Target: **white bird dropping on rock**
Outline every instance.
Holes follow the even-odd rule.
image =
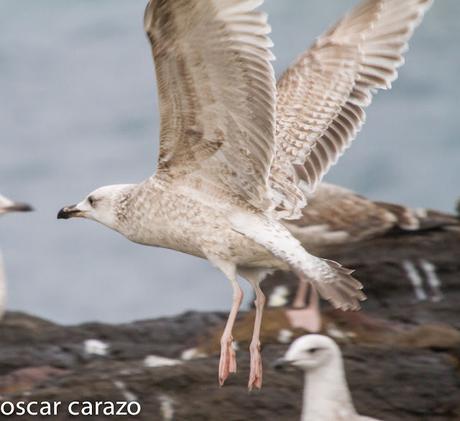
[[[110,348],[109,344],[97,339],[89,339],[84,341],[84,350],[87,355],[94,355],[104,357],[108,355],[109,348]]]

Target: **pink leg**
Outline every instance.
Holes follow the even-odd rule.
[[[293,303],[293,309],[286,311],[286,314],[293,328],[301,328],[313,333],[320,331],[322,322],[319,306],[319,298],[316,289],[313,287],[308,285],[308,280],[300,278],[298,287],[295,299]],[[307,307],[307,294],[309,287],[311,290],[310,299]]]
[[[260,350],[260,337],[262,318],[265,301],[265,297],[257,282],[254,286],[256,297],[255,304],[256,310],[256,314],[254,327],[252,340],[250,346],[250,353],[251,357],[250,368],[250,376],[248,386],[249,390],[251,390],[255,387],[259,389],[262,387],[262,373],[263,375],[262,360]]]
[[[230,373],[236,373],[237,369],[236,356],[233,346],[232,330],[243,298],[243,293],[236,279],[232,279],[233,295],[233,301],[232,306],[221,340],[221,351],[219,369],[219,383],[222,387]]]
[[[301,279],[299,279],[298,286],[295,298],[293,302],[293,308],[305,308],[307,305],[306,301],[307,297],[308,289],[308,283]]]

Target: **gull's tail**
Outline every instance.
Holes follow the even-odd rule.
[[[317,290],[321,297],[327,300],[335,307],[344,310],[360,310],[360,301],[367,299],[362,290],[364,286],[351,275],[354,271],[341,266],[338,262],[316,258],[319,260],[318,265],[322,263],[324,268],[322,271],[323,275],[316,281],[312,280],[314,286]]]
[[[362,291],[363,285],[351,276],[352,270],[346,269],[336,262],[319,258],[308,253],[301,244],[286,228],[276,221],[254,214],[239,213],[232,216],[231,221],[234,230],[246,236],[267,249],[276,257],[289,265],[291,269],[304,279],[310,281],[322,297],[330,302],[334,307],[345,310],[356,310],[360,308],[359,302],[366,298]]]

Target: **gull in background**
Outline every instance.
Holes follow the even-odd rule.
[[[290,346],[284,357],[274,363],[275,368],[282,368],[286,366],[291,366],[301,370],[305,373],[301,421],[378,421],[377,419],[361,416],[355,410],[347,383],[340,348],[331,338],[320,335],[306,335],[294,341]]]
[[[29,212],[33,210],[31,206],[27,204],[23,203],[14,202],[4,196],[0,195],[0,216],[8,213],[19,212]],[[6,278],[3,261],[3,256],[0,250],[0,319],[2,318],[6,310],[6,296],[7,292],[6,283]]]
[[[302,217],[294,221],[286,221],[284,224],[306,249],[319,257],[339,251],[341,246],[378,239],[392,233],[419,233],[426,230],[441,229],[460,226],[460,220],[454,216],[424,209],[413,209],[401,205],[371,200],[345,188],[323,182],[318,187],[314,194],[308,197],[308,206],[302,209]],[[442,298],[441,280],[437,273],[435,265],[427,257],[416,260],[409,253],[407,258],[401,257],[401,265],[414,289],[415,298],[420,301],[428,299],[439,302]],[[299,281],[296,297],[293,303],[294,310],[286,310],[293,327],[304,328],[311,332],[318,332],[321,327],[318,297],[314,290],[310,290],[309,300],[307,300],[309,289],[307,282]],[[428,292],[423,288],[423,278],[427,281]]]
[[[33,210],[33,209],[30,205],[25,203],[15,202],[5,197],[0,194],[0,216],[10,213],[19,212],[29,212]]]
[[[249,281],[254,288],[256,315],[250,350],[251,358],[249,388],[262,386],[262,364],[259,338],[265,299],[259,284],[267,274],[277,269],[294,271],[300,278],[311,283],[321,296],[340,309],[359,309],[359,301],[365,299],[361,284],[351,276],[351,272],[334,262],[318,258],[307,252],[282,224],[280,220],[299,218],[309,192],[314,191],[321,178],[349,146],[364,121],[364,109],[370,102],[375,89],[388,88],[397,75],[408,40],[429,4],[430,0],[368,0],[362,3],[319,39],[284,75],[276,86],[272,64],[271,44],[266,15],[254,9],[264,2],[260,0],[150,0],[145,11],[145,29],[151,44],[156,71],[160,113],[160,150],[156,174],[139,184],[107,186],[96,190],[77,204],[62,208],[57,218],[81,217],[94,220],[116,230],[135,243],[172,249],[207,259],[227,276],[233,286],[233,305],[222,337],[219,381],[222,386],[229,373],[236,372],[236,359],[232,344],[232,330],[242,299],[242,291],[237,280],[238,275]]]

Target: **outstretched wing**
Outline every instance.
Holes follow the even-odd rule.
[[[295,218],[300,216],[300,209],[305,206],[305,193],[311,193],[325,174],[350,145],[366,119],[364,109],[370,104],[376,89],[387,89],[397,77],[397,69],[403,62],[403,54],[407,48],[407,43],[424,13],[431,4],[431,0],[366,0],[348,14],[323,36],[283,75],[278,84],[277,117],[277,152],[271,173],[271,183],[276,193],[278,210],[283,211],[282,217]]]
[[[145,28],[151,42],[157,77],[161,118],[160,151],[158,172],[168,177],[194,179],[201,189],[212,189],[230,193],[241,197],[257,207],[265,209],[269,203],[268,177],[275,147],[275,83],[273,69],[270,62],[272,55],[269,49],[272,45],[268,35],[270,31],[266,16],[255,10],[263,0],[150,0],[145,13]]]

